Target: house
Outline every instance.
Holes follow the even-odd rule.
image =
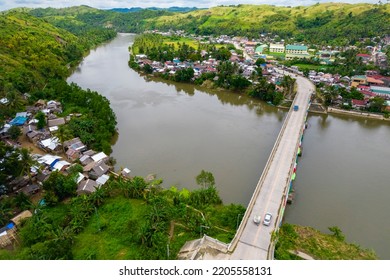
[[[11,125],[9,124],[4,124],[4,125],[0,131],[0,136],[5,138],[8,137],[9,137],[8,132],[8,131],[11,127]]]
[[[31,124],[31,125],[24,126],[23,129],[24,134],[26,134],[30,132],[38,130],[37,129],[37,128],[36,126]]]
[[[46,103],[44,100],[41,99],[39,100],[36,102],[35,102],[34,106],[38,108],[43,109],[45,107]]]
[[[103,152],[101,152],[96,154],[92,156],[91,157],[94,162],[104,161],[105,162],[110,158]]]
[[[127,168],[123,168],[122,172],[121,170],[121,175],[127,178],[128,178],[132,177],[130,176],[131,170]]]
[[[17,113],[14,119],[12,120],[11,120],[9,124],[12,125],[19,126],[23,126],[28,119],[27,114],[27,112],[22,112],[24,113]]]
[[[94,162],[90,156],[88,155],[84,155],[82,156],[81,156],[79,160],[80,160],[80,163],[84,166],[88,165],[89,163]]]
[[[38,192],[40,188],[39,185],[35,184],[32,184],[28,185],[22,188],[20,191],[24,193],[25,195],[30,196],[37,193]]]
[[[272,53],[284,53],[285,51],[285,49],[284,44],[270,44],[269,48],[269,52]]]
[[[366,76],[367,81],[368,85],[381,86],[385,85],[384,84],[384,80],[383,82],[381,79],[376,79],[375,76]]]
[[[301,45],[287,45],[285,49],[287,54],[301,54],[306,55],[308,54],[308,50],[307,46]]]
[[[81,181],[78,185],[77,192],[78,195],[84,194],[88,194],[92,193],[96,191],[97,185],[96,181],[89,179]]]
[[[361,108],[365,108],[367,105],[367,101],[365,100],[360,100],[352,99],[351,102],[353,108],[357,109]]]
[[[63,145],[65,150],[72,149],[80,153],[86,150],[87,148],[81,141],[78,137],[67,141],[64,141]]]
[[[390,87],[371,86],[370,88],[373,93],[380,96],[387,98],[390,98]]]
[[[103,161],[96,163],[91,169],[89,172],[89,178],[94,179],[96,179],[104,174],[106,174],[110,168],[110,167],[106,165]]]
[[[17,239],[16,238],[16,228],[14,224],[15,223],[10,222],[5,226],[1,228],[0,229],[0,248],[3,248],[7,246],[12,244],[13,240]]]
[[[57,118],[53,119],[49,119],[48,122],[48,126],[51,127],[57,126],[65,124],[65,118]]]
[[[66,161],[62,160],[63,161],[57,161],[52,168],[53,170],[60,171],[64,171],[68,165],[69,167],[70,165],[70,163]]]
[[[66,151],[66,153],[67,159],[71,161],[74,161],[80,158],[80,152],[71,148]]]
[[[97,185],[101,186],[105,184],[109,179],[110,177],[108,175],[104,174],[102,175],[98,178],[96,180]]]
[[[51,138],[45,139],[40,141],[39,143],[40,147],[46,150],[54,152],[55,151],[59,151],[60,149],[60,145],[59,140],[57,137],[53,137]]]
[[[362,53],[358,54],[357,53],[356,58],[360,59],[363,63],[368,63],[371,57],[371,55],[367,54],[360,54]]]
[[[18,177],[11,181],[9,184],[12,188],[13,191],[16,191],[26,186],[29,182],[30,181],[28,176],[20,176],[22,177]]]
[[[365,75],[356,75],[351,78],[351,82],[350,86],[353,87],[357,88],[360,85],[367,85],[367,79]]]
[[[92,150],[88,150],[84,152],[83,151],[83,155],[85,155],[92,156],[96,154],[96,152]]]
[[[32,217],[32,213],[28,210],[26,210],[22,212],[17,215],[10,220],[17,226],[19,226],[23,220],[28,218]]]
[[[51,100],[46,103],[46,107],[49,109],[53,109],[57,108],[61,106],[61,103],[54,100]]]
[[[6,105],[10,102],[9,101],[6,97],[0,99],[0,104]]]
[[[45,181],[49,178],[50,174],[50,172],[46,171],[45,171],[38,173],[38,175],[36,177],[37,182],[41,185],[42,185],[44,181]]]
[[[78,184],[87,177],[83,174],[79,172],[78,175],[78,177],[76,179],[76,183]]]
[[[259,55],[263,54],[268,47],[267,45],[263,44],[264,45],[257,46],[255,50],[255,53]]]
[[[55,161],[57,161],[62,158],[60,156],[56,156],[48,154],[47,154],[43,156],[37,160],[39,163],[48,165],[48,166],[52,165]]]

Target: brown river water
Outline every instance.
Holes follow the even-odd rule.
[[[286,115],[286,111],[236,93],[202,89],[189,84],[180,84],[144,77],[129,68],[127,63],[129,58],[128,47],[134,39],[134,35],[120,33],[114,40],[91,51],[67,81],[97,91],[108,98],[117,117],[119,135],[113,146],[112,156],[117,160],[116,170],[126,166],[132,170],[132,175],[145,176],[152,173],[164,179],[164,187],[174,186],[191,189],[197,188],[195,178],[202,169],[213,172],[220,195],[225,203],[239,203],[246,206],[261,174]],[[299,162],[295,182],[296,198],[285,214],[285,221],[307,226],[312,226],[324,232],[331,226],[338,226],[347,235],[347,241],[375,250],[381,259],[390,259],[390,202],[390,123],[353,117],[326,115],[308,115],[309,127],[306,131],[303,142],[303,155]]]

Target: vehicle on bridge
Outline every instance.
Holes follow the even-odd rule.
[[[255,215],[253,219],[253,222],[258,225],[260,224],[261,220],[261,216],[259,215]]]
[[[298,105],[294,105],[294,109],[293,107],[294,111],[298,111],[299,107]]]
[[[269,226],[272,218],[272,214],[268,212],[267,212],[265,216],[264,217],[263,224],[267,226]]]

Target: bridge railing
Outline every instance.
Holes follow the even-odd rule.
[[[281,203],[278,210],[278,214],[276,218],[276,226],[273,232],[273,235],[271,239],[271,242],[268,249],[267,259],[270,260],[274,259],[274,256],[275,246],[277,242],[277,239],[275,234],[277,233],[279,229],[283,219],[285,207],[286,206],[289,189],[289,185],[291,184],[291,179],[292,175],[294,172],[295,160],[298,153],[299,146],[301,137],[303,136],[304,131],[305,121],[304,121],[300,129],[300,131],[297,143],[295,148],[294,157],[293,157],[288,175],[286,179],[286,183]],[[308,103],[304,117],[304,120],[307,118],[308,112],[310,105],[310,99],[309,97]]]
[[[234,237],[229,245],[228,250],[230,252],[234,250],[245,227],[248,221],[250,214],[260,192],[262,186],[271,164],[274,158],[274,156],[279,146],[282,137],[287,126],[288,121],[290,118],[293,111],[293,106],[291,106],[288,113],[286,118],[279,133],[267,162],[260,178],[253,194],[249,203],[246,211],[238,229]],[[296,96],[293,100],[295,101]]]

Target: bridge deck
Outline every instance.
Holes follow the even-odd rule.
[[[302,129],[304,125],[309,101],[311,94],[314,90],[313,84],[308,80],[301,77],[297,77],[297,93],[293,105],[299,105],[299,110],[295,111],[291,108],[287,116],[263,173],[261,176],[245,215],[234,240],[232,241],[231,246],[234,251],[230,259],[267,259],[271,242],[271,234],[278,225],[282,217],[279,217],[280,208],[284,205],[285,197],[294,163]],[[267,211],[273,215],[270,226],[266,226],[261,223],[258,225],[252,222],[255,215],[261,215],[262,221]]]

